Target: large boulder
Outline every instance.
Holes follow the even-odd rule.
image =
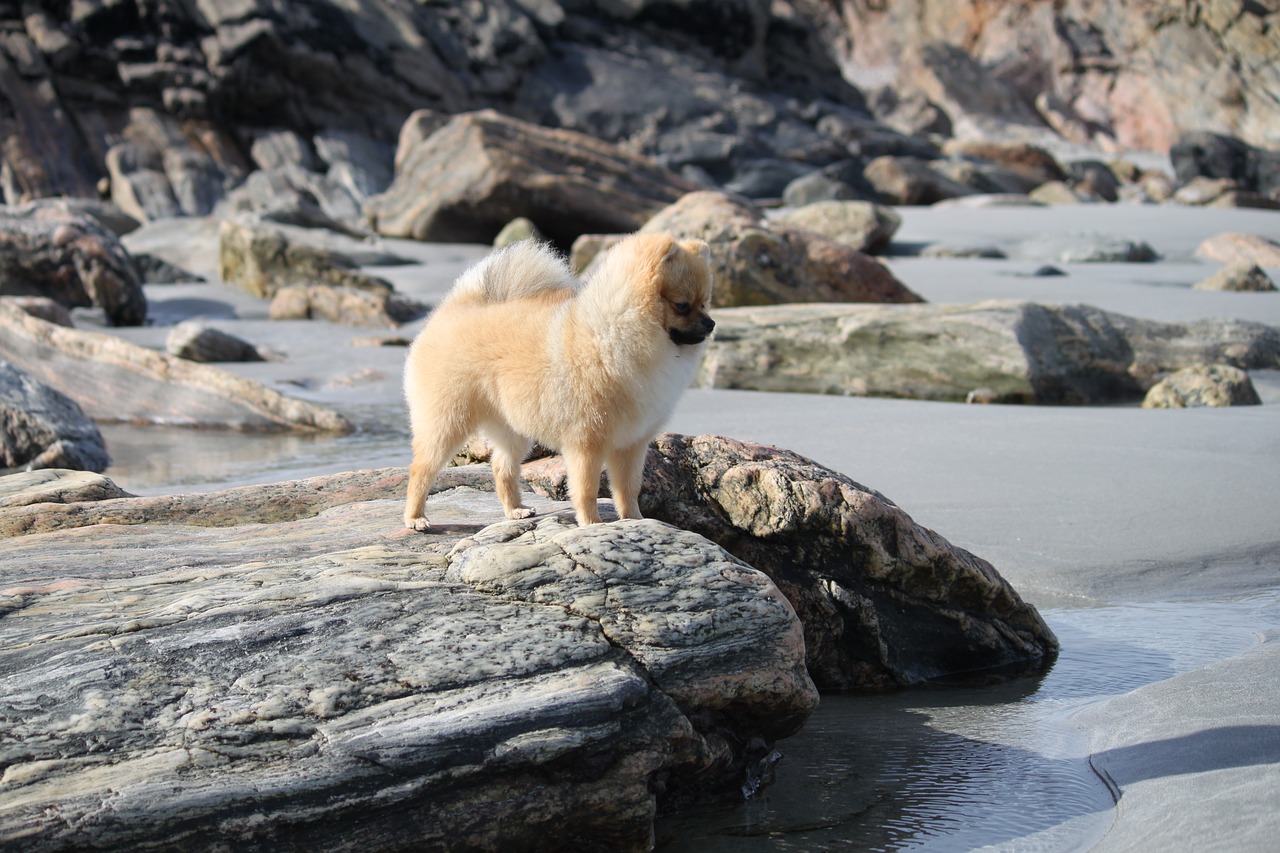
[[[0,360],[0,469],[21,468],[27,470],[54,468],[102,472],[111,462],[100,431],[75,402],[53,389],[37,381],[25,371],[8,361]]]
[[[743,782],[759,776],[775,741],[796,731],[817,704],[794,611],[772,582],[699,535],[648,519],[579,528],[563,515],[484,526],[502,517],[494,495],[463,488],[437,495],[433,536],[393,532],[406,472],[386,469],[169,499],[124,497],[68,504],[43,502],[0,509],[0,554],[11,593],[0,600],[0,659],[7,685],[0,697],[0,843],[34,851],[166,847],[200,851],[352,848],[470,850],[652,849],[655,811],[693,798],[740,797]],[[44,517],[44,535],[21,535],[8,520]],[[30,494],[55,491],[49,482],[28,482]]]
[[[715,277],[714,303],[719,307],[809,302],[917,302],[921,300],[876,260],[846,244],[787,221],[769,222],[760,209],[746,199],[714,191],[690,193],[651,217],[640,230],[650,233],[671,233],[682,239],[701,239],[709,244]]]
[[[275,390],[210,365],[200,364],[141,347],[112,335],[63,327],[38,319],[0,300],[0,357],[18,365],[40,381],[75,401],[90,417],[102,422],[139,422],[270,431],[289,430],[346,432],[353,428],[345,418],[327,407],[282,395]]]
[[[64,205],[55,203],[0,209],[0,295],[48,297],[68,308],[93,306],[102,308],[108,322],[117,326],[139,326],[146,320],[147,306],[140,279],[129,255],[116,235],[91,216]]]
[[[650,449],[640,501],[644,514],[702,534],[768,574],[790,600],[805,627],[805,645],[809,670],[819,687],[834,689],[881,689],[935,679],[1037,669],[1053,659],[1058,641],[1033,607],[1024,602],[990,564],[920,526],[885,496],[789,451],[722,437],[662,434]],[[558,494],[564,483],[563,461],[557,458],[526,463],[525,476],[541,493]]]
[[[520,215],[531,219],[545,236],[566,246],[584,232],[632,232],[658,210],[696,187],[648,160],[578,132],[544,128],[487,110],[457,116],[405,155],[391,188],[366,202],[365,211],[374,229],[382,235],[430,241],[491,242],[504,225]]]
[[[385,253],[375,253],[353,240],[323,229],[314,229],[267,221],[254,214],[242,214],[223,220],[219,227],[219,274],[223,281],[256,296],[269,298],[283,287],[301,284],[317,284],[390,293],[393,287],[384,280],[361,271],[360,264],[386,262]]]
[[[1280,367],[1280,328],[1245,321],[1209,320],[1172,324],[1133,318],[1086,306],[1054,306],[1025,302],[995,301],[966,305],[875,306],[871,305],[796,305],[718,310],[716,334],[707,350],[695,384],[708,387],[962,401],[977,390],[983,398],[1017,403],[1090,404],[1138,400],[1165,373],[1197,364],[1222,362],[1248,369]]]

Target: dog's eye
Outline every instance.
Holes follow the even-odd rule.
[[[691,310],[691,305],[687,302],[677,302],[672,305],[674,311],[679,315],[684,316],[689,314]]]

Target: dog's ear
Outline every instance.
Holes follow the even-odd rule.
[[[663,263],[671,261],[675,259],[681,249],[681,245],[671,237],[666,237],[671,241],[662,259]]]
[[[685,240],[680,244],[682,248],[690,253],[700,257],[704,260],[710,260],[710,250],[709,246],[705,241],[697,239]]]

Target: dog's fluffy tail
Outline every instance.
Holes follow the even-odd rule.
[[[566,288],[576,291],[580,285],[564,258],[549,245],[531,240],[525,240],[510,245],[494,252],[460,276],[450,293],[450,297],[469,297],[491,302],[503,302],[532,296],[546,291]]]

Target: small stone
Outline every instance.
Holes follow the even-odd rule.
[[[1275,292],[1277,288],[1265,271],[1256,264],[1245,261],[1229,264],[1213,275],[1193,285],[1193,289],[1207,291],[1258,292]]]
[[[1001,249],[994,246],[945,243],[930,244],[921,251],[920,256],[924,258],[969,258],[1002,259],[1007,257]]]
[[[1056,277],[1065,276],[1068,274],[1055,265],[1042,265],[1029,274],[1032,277]]]
[[[1229,365],[1217,364],[1213,365],[1200,365],[1180,370],[1160,381],[1149,390],[1142,404],[1142,408],[1179,408],[1260,405],[1261,400],[1247,373],[1239,368]]]
[[[172,329],[166,340],[166,351],[173,356],[202,363],[261,361],[263,357],[255,346],[235,336],[210,326],[201,320],[190,320],[179,324]]]
[[[989,388],[978,388],[969,392],[965,401],[968,404],[995,404],[1000,402],[1000,394],[996,390]]]

